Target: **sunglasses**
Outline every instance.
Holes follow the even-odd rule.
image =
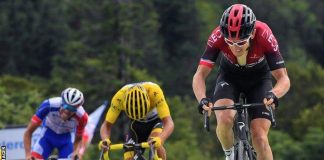
[[[66,104],[63,104],[63,109],[65,109],[71,112],[76,112],[77,111],[76,107]]]
[[[244,45],[250,40],[251,36],[249,36],[249,37],[243,40],[236,42],[234,42],[226,38],[224,38],[226,43],[230,46],[237,45],[235,46],[242,47]]]

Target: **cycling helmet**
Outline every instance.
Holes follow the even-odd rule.
[[[135,120],[139,120],[145,118],[149,110],[150,106],[150,101],[148,97],[148,95],[144,87],[138,84],[131,87],[126,91],[125,99],[124,102],[125,112],[128,117]]]
[[[68,104],[66,105],[74,106],[76,108],[82,105],[83,105],[84,101],[83,93],[77,89],[75,88],[68,88],[64,90],[61,94],[62,100],[63,100],[63,104]]]
[[[225,38],[242,39],[248,38],[254,29],[256,18],[253,12],[250,8],[245,5],[241,4],[234,4],[224,11],[220,23],[221,31],[223,35]]]

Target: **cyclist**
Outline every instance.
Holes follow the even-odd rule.
[[[165,160],[166,158],[166,152],[163,146],[164,142],[172,133],[174,128],[174,124],[172,118],[170,114],[169,108],[162,91],[160,87],[156,84],[151,82],[143,82],[139,83],[135,83],[126,85],[119,90],[114,96],[111,102],[110,107],[106,115],[106,118],[101,127],[100,132],[102,140],[99,144],[99,148],[108,149],[110,144],[111,130],[112,126],[115,122],[119,115],[121,111],[125,111],[126,114],[131,120],[127,137],[128,137],[128,142],[134,142],[139,143],[147,141],[154,144],[157,149],[158,156]],[[124,159],[130,159],[134,157],[134,153],[131,151],[126,151],[124,154]],[[103,144],[106,144],[102,142],[106,142],[108,146]]]
[[[56,97],[47,99],[41,104],[36,112],[33,116],[24,134],[24,144],[25,148],[26,160],[31,160],[32,158],[43,159],[47,159],[55,147],[58,149],[58,158],[63,159],[74,158],[78,152],[77,147],[81,141],[83,132],[88,120],[88,115],[82,106],[84,102],[84,98],[82,92],[77,89],[73,88],[67,88],[61,93],[61,97]],[[32,134],[41,124],[42,126],[41,136],[33,146],[32,151],[31,150],[31,140]],[[72,134],[76,133],[75,134],[74,142],[72,142]]]
[[[248,102],[253,103],[262,102],[273,107],[278,107],[278,99],[285,95],[288,91],[290,87],[290,81],[279,48],[277,41],[268,25],[262,22],[257,20],[252,10],[244,4],[234,4],[224,11],[219,25],[213,31],[209,37],[205,50],[193,79],[193,90],[196,97],[200,104],[198,108],[200,113],[204,110],[209,110],[213,106],[223,106],[230,105],[237,101],[240,93],[245,93]],[[268,160],[273,160],[273,155],[267,137],[271,125],[269,111],[264,107],[249,109],[249,114],[251,118],[251,126],[252,142],[257,154],[257,159]],[[232,128],[235,111],[231,110],[225,110],[223,111],[215,111],[217,121],[216,134],[221,143],[227,159],[233,159],[234,141]],[[219,70],[216,82],[215,92],[212,99],[206,98],[206,79],[210,73],[219,55],[221,56]],[[272,87],[271,73],[276,80],[276,85]]]

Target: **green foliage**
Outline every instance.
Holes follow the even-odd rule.
[[[0,121],[0,129],[8,125],[27,124],[36,109],[39,105],[43,98],[40,91],[40,88],[37,87],[37,85],[25,79],[16,77],[8,76],[0,76],[0,95],[2,95],[0,99],[1,112]]]
[[[288,61],[287,67],[291,82],[292,82],[290,91],[283,99],[282,106],[278,111],[277,118],[280,123],[279,123],[282,128],[287,131],[295,137],[299,137],[303,130],[305,130],[311,122],[315,123],[317,127],[324,127],[318,123],[314,122],[316,121],[321,122],[321,116],[318,117],[323,110],[324,88],[324,83],[322,80],[324,77],[324,72],[323,68],[319,65],[313,62],[308,60],[298,52],[294,52],[296,57],[300,57],[293,61]],[[313,123],[310,124],[314,125]]]
[[[195,132],[195,128],[193,128],[194,124],[197,122],[195,117],[199,116],[196,111],[194,106],[192,106],[192,101],[187,97],[183,99],[179,97],[172,98],[168,98],[167,100],[169,104],[170,109],[175,125],[175,129],[169,140],[166,141],[166,147],[169,159],[186,159],[190,160],[203,159],[210,159],[210,154],[211,150],[206,151],[201,149],[199,143],[205,143],[199,141],[202,135],[200,135]]]
[[[303,156],[303,159],[323,159],[324,157],[324,142],[323,144],[324,138],[324,130],[320,128],[312,127],[313,128],[309,128],[309,129],[306,135],[305,136],[303,145],[302,143],[302,147],[304,150],[304,154],[301,155],[302,158]]]
[[[0,44],[1,42],[0,51],[0,73],[22,75],[38,75],[48,77],[51,69],[52,69],[51,62],[51,57],[61,51],[60,48],[64,42],[65,38],[65,32],[64,17],[61,13],[61,5],[60,1],[55,2],[50,0],[38,1],[29,1],[9,0],[1,2],[0,8]]]
[[[303,149],[300,142],[295,141],[290,135],[284,132],[275,130],[270,132],[269,137],[270,144],[272,148],[272,151],[274,155],[274,159],[281,160],[292,159],[296,160],[300,158],[299,157],[298,155],[303,152]]]

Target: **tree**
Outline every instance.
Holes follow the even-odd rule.
[[[0,76],[0,94],[2,95],[0,99],[1,112],[0,121],[0,128],[10,125],[16,125],[27,124],[30,120],[34,112],[43,100],[41,87],[37,85],[26,79],[16,77],[8,76]]]
[[[0,19],[0,57],[1,55],[0,64],[0,73],[20,75],[37,75],[45,77],[49,77],[52,66],[51,62],[53,55],[61,51],[60,49],[64,42],[65,38],[65,26],[60,24],[64,24],[64,16],[61,15],[60,4],[61,1],[51,1],[47,0],[43,1],[28,1],[10,0],[8,1],[1,2],[0,9],[1,18]]]

